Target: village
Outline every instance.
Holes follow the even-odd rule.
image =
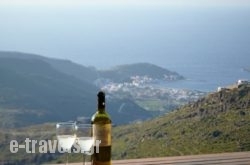
[[[208,93],[196,90],[180,89],[172,88],[164,86],[155,85],[157,81],[153,79],[146,76],[133,76],[130,82],[118,83],[113,82],[109,82],[101,87],[105,90],[110,98],[127,99],[133,100],[145,109],[152,111],[163,111],[161,112],[172,110],[184,104],[198,100],[201,97],[206,95]]]

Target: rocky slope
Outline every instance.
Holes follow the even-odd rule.
[[[114,128],[113,143],[113,158],[118,159],[167,156],[209,153],[246,151],[250,151],[250,141],[249,137],[250,127],[250,84],[246,84],[239,87],[224,90],[210,94],[193,103],[184,106],[164,116],[140,123]]]

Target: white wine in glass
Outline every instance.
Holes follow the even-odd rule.
[[[67,152],[66,154],[67,154],[66,160],[66,164],[68,164],[68,153],[71,149],[71,148],[74,143],[76,138],[75,127],[75,123],[71,122],[64,122],[60,123],[57,123],[56,126],[56,133],[58,141],[59,146],[62,147],[63,150]]]
[[[76,131],[77,139],[76,141],[79,146],[80,146],[81,152],[82,154],[83,152],[83,164],[86,164],[86,155],[91,155],[93,150],[93,146],[94,140],[91,134],[92,126],[91,124],[77,124],[76,127]]]

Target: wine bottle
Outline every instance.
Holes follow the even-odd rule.
[[[98,98],[98,108],[96,112],[92,117],[91,121],[92,125],[92,131],[93,137],[95,141],[94,148],[94,152],[92,156],[92,165],[111,165],[111,119],[105,109],[105,94],[102,90],[97,94]],[[101,143],[99,144],[96,143],[97,139]]]

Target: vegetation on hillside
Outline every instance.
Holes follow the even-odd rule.
[[[111,80],[115,82],[129,82],[131,81],[131,77],[136,76],[146,76],[153,79],[154,80],[166,80],[170,81],[183,79],[184,77],[175,72],[171,71],[168,70],[152,64],[146,63],[137,63],[135,64],[130,64],[117,66],[111,69],[107,70],[100,70],[99,73],[101,77],[104,77]]]
[[[250,127],[250,85],[244,85],[239,88],[230,89],[219,92],[213,93],[205,97],[194,103],[187,105],[164,116],[148,121],[140,123],[136,123],[131,125],[121,126],[114,129],[113,136],[113,159],[122,159],[135,158],[150,157],[169,156],[180,155],[199,154],[225,152],[250,151],[250,141],[249,137]]]
[[[114,127],[112,131],[112,159],[120,159],[139,158],[199,154],[210,153],[229,152],[246,151],[250,151],[250,141],[249,137],[250,127],[250,85],[242,85],[241,87],[232,89],[224,90],[210,94],[203,98],[193,103],[186,105],[181,108],[162,116],[144,122],[140,122],[127,125],[119,126]],[[25,138],[29,138],[35,140],[51,140],[55,139],[55,123],[33,126],[16,129],[2,129],[0,135],[0,148],[2,152],[0,160],[7,161],[13,164],[38,164],[44,162],[48,162],[60,163],[64,162],[65,155],[58,153],[53,154],[49,153],[43,154],[27,154],[24,149],[15,154],[10,153],[9,148],[10,140],[16,139],[20,144],[24,143]],[[70,162],[80,162],[82,158],[80,154],[71,153],[70,156]]]
[[[82,116],[90,117],[94,112],[96,108],[96,94],[100,87],[94,86],[96,85],[92,82],[98,77],[95,69],[82,66],[66,60],[53,59],[31,54],[12,52],[0,52],[0,73],[1,77],[0,82],[0,127],[5,128],[12,128],[25,126],[31,124],[37,124],[45,122],[76,120],[77,117]],[[116,124],[122,124],[132,122],[136,120],[142,120],[150,118],[153,115],[134,103],[134,100],[113,98],[108,107],[111,114],[114,118],[113,122]],[[131,108],[134,114],[141,114],[139,115],[129,116],[131,112]],[[122,114],[118,111],[122,106]]]
[[[68,75],[61,73],[44,61],[33,59],[28,60],[7,58],[1,58],[0,63],[0,73],[1,77],[0,82],[0,115],[1,122],[4,120],[10,122],[9,124],[5,124],[1,123],[2,126],[18,127],[33,123],[41,123],[51,121],[60,121],[72,119],[79,115],[86,115],[91,112],[91,110],[95,109],[95,96],[97,91],[98,91],[96,87],[86,82],[81,81]],[[86,106],[86,110],[82,109]]]

